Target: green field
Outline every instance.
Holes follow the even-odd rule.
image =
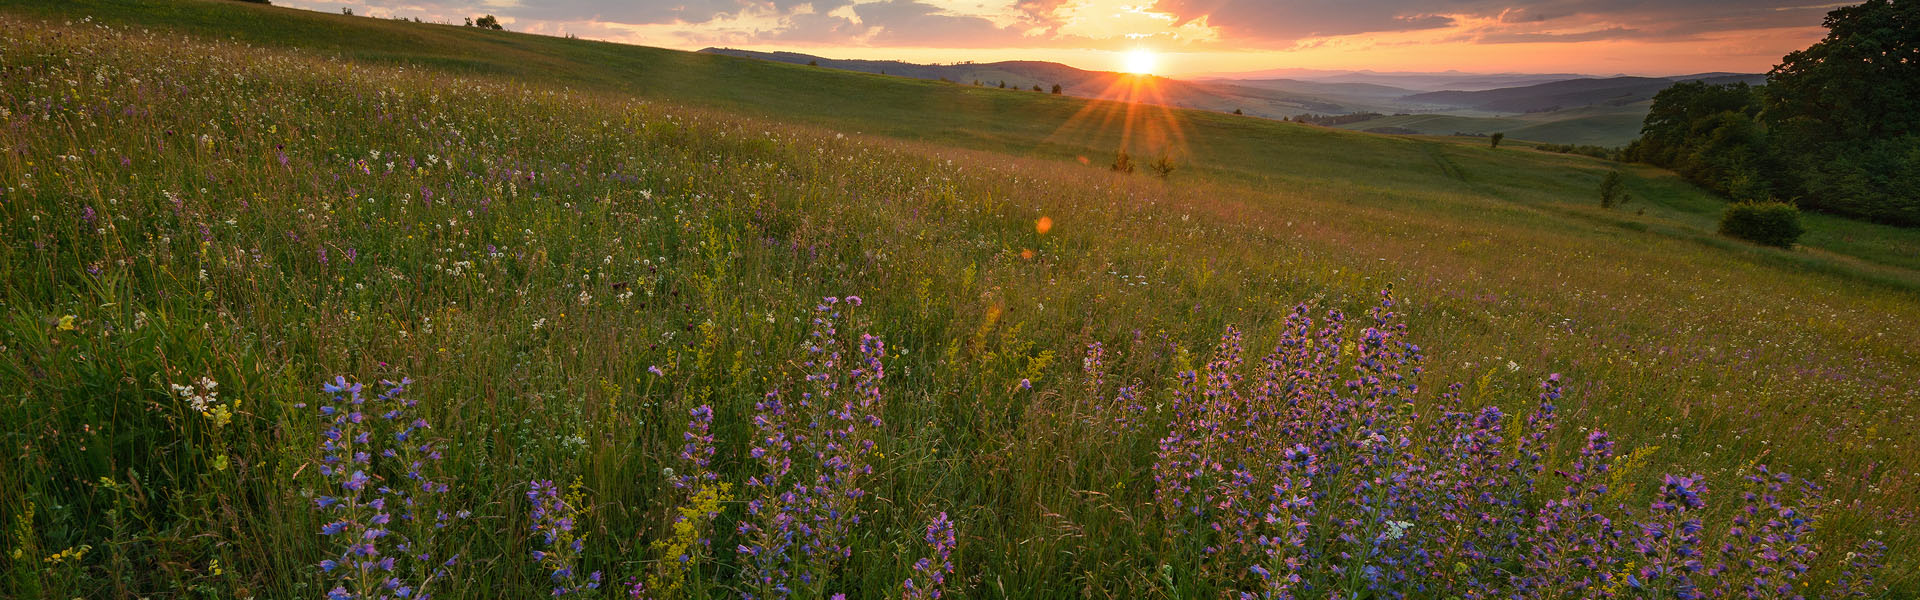
[[[346,477],[328,457],[325,381],[413,380],[406,394],[443,456],[426,473],[451,489],[421,500],[472,512],[442,531],[402,517],[408,536],[461,558],[433,591],[441,598],[533,597],[574,581],[555,565],[645,582],[652,597],[735,597],[754,590],[757,512],[769,391],[794,404],[789,420],[849,418],[796,400],[830,381],[877,399],[853,431],[856,493],[859,524],[819,521],[846,556],[795,563],[794,597],[897,597],[927,549],[926,524],[944,512],[958,531],[948,592],[965,597],[1198,598],[1253,588],[1248,568],[1198,546],[1206,530],[1172,507],[1166,441],[1203,415],[1241,414],[1194,398],[1291,376],[1258,364],[1276,345],[1310,339],[1331,379],[1413,373],[1357,330],[1342,338],[1290,333],[1295,304],[1343,311],[1359,330],[1388,287],[1398,301],[1380,329],[1420,346],[1420,392],[1387,419],[1414,432],[1497,407],[1508,436],[1485,449],[1520,460],[1537,450],[1542,475],[1509,507],[1528,520],[1560,494],[1590,432],[1605,429],[1616,446],[1599,507],[1625,522],[1646,516],[1666,474],[1703,476],[1707,547],[1717,549],[1741,504],[1742,479],[1763,464],[1818,485],[1809,572],[1795,583],[1811,597],[1842,587],[1851,554],[1869,539],[1888,545],[1875,597],[1913,598],[1919,564],[1920,232],[1810,214],[1802,248],[1764,249],[1712,234],[1722,202],[1665,171],[1464,138],[1375,135],[1244,117],[981,88],[648,48],[211,1],[31,1],[0,6],[0,424],[14,460],[0,474],[0,597],[318,598],[342,575],[315,566],[344,547],[320,531],[341,519],[315,504]],[[1335,559],[1350,540],[1317,534],[1303,545],[1305,597],[1442,597],[1505,585],[1521,554],[1425,567],[1420,578],[1367,580],[1380,557]],[[1366,481],[1320,479],[1315,533],[1370,502]],[[541,479],[557,482],[570,529],[548,545],[526,494]],[[1402,454],[1335,440],[1324,456],[1388,456],[1404,465],[1446,464],[1446,448],[1416,441]],[[1407,512],[1391,539],[1439,544],[1473,526]],[[1248,377],[1237,387],[1211,357],[1228,326],[1244,333]],[[884,376],[818,364],[834,350],[850,365],[878,354],[860,335],[885,339]],[[1531,417],[1550,372],[1565,385],[1550,431]],[[1626,173],[1632,202],[1602,210],[1596,186],[1613,169]],[[711,409],[711,464],[686,447],[703,406]],[[838,463],[797,453],[794,478]],[[1124,147],[1141,167],[1129,176],[1107,168]],[[383,455],[374,486],[408,476]],[[1164,155],[1178,168],[1161,180],[1145,164]],[[1641,555],[1609,567],[1616,588]],[[1219,382],[1182,384],[1196,370]]]
[[[1344,130],[1365,131],[1383,128],[1403,129],[1429,135],[1480,134],[1505,133],[1507,138],[1559,144],[1592,145],[1607,147],[1621,147],[1638,137],[1640,126],[1651,106],[1647,101],[1620,106],[1589,106],[1542,113],[1507,116],[1471,116],[1440,114],[1395,115],[1340,125]]]

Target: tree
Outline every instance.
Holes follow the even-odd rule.
[[[1238,115],[1242,115],[1244,114],[1241,109],[1237,108],[1233,111],[1233,114]]]
[[[1057,83],[1052,86],[1051,91],[1052,94],[1058,95],[1064,93],[1061,85]]]
[[[1642,136],[1630,145],[1627,152],[1629,159],[1674,169],[1703,138],[1711,136],[1711,128],[1702,128],[1703,124],[1719,115],[1727,113],[1737,113],[1752,117],[1757,116],[1761,107],[1755,91],[1745,84],[1716,85],[1696,81],[1675,84],[1656,94],[1647,117],[1643,121]]]
[[[1491,148],[1497,148],[1504,139],[1504,133],[1494,133],[1490,138]]]
[[[1032,86],[1032,91],[1039,92],[1043,91],[1042,87],[1040,85],[1036,84]]]
[[[340,10],[342,10],[342,15],[347,16],[354,16],[354,13],[351,8],[344,7]]]
[[[1642,135],[1622,152],[1622,158],[1669,168],[1702,187],[1737,200],[1758,201],[1782,195],[1781,168],[1759,118],[1761,107],[1758,91],[1742,83],[1726,85],[1686,82],[1668,87],[1657,94],[1643,123]]]
[[[1601,199],[1601,207],[1610,208],[1624,203],[1628,200],[1622,176],[1619,171],[1610,171],[1603,178],[1599,188],[1599,192]]]
[[[1129,154],[1124,150],[1119,150],[1115,160],[1111,167],[1112,171],[1123,173],[1132,173],[1135,169],[1133,162]]]
[[[1003,80],[999,82],[999,87],[1000,89],[1004,89],[1007,87],[1006,82]]]
[[[811,60],[808,62],[808,66],[818,66],[818,64],[817,60]]]
[[[1790,53],[1768,74],[1763,117],[1772,144],[1790,176],[1788,186],[1806,207],[1907,225],[1920,225],[1920,153],[1920,144],[1920,0],[1869,0],[1830,11],[1823,22],[1829,34],[1807,49]]]
[[[494,15],[488,14],[474,20],[474,25],[482,29],[497,30],[502,30],[505,28]]]

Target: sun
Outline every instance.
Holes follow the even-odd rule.
[[[1125,53],[1122,58],[1124,72],[1139,75],[1151,75],[1157,66],[1158,56],[1150,50],[1142,48],[1136,48]]]

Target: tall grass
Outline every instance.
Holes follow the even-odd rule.
[[[1203,372],[1231,391],[1232,368],[1205,368],[1220,332],[1235,326],[1253,348],[1297,343],[1295,302],[1362,315],[1390,285],[1430,387],[1464,381],[1455,395],[1410,394],[1419,413],[1531,414],[1548,372],[1563,373],[1551,430],[1514,417],[1501,422],[1542,473],[1593,468],[1590,429],[1607,429],[1623,520],[1702,519],[1707,547],[1723,542],[1742,505],[1731,493],[1767,464],[1820,488],[1811,572],[1794,580],[1817,594],[1858,580],[1861,543],[1885,541],[1894,595],[1911,598],[1917,480],[1913,429],[1920,309],[1908,292],[1680,240],[1570,222],[1554,209],[1500,195],[1299,182],[1252,188],[1233,179],[1162,182],[1052,161],[889,141],[541,84],[473,78],[119,28],[1,19],[0,206],[0,424],[16,458],[0,475],[6,593],[15,597],[297,597],[348,587],[320,563],[343,555],[335,523],[366,528],[382,510],[415,532],[381,556],[435,546],[431,562],[383,571],[417,585],[453,556],[437,597],[517,597],[563,591],[714,597],[778,588],[880,597],[935,578],[962,595],[1172,597],[1250,586],[1250,570],[1220,571],[1167,494],[1168,432],[1195,424],[1189,399]],[[862,363],[864,333],[884,340],[883,380],[832,371],[874,392],[871,453],[854,460],[821,446],[764,486],[768,399],[816,390],[821,318],[838,324],[842,368]],[[412,481],[411,458],[340,451],[320,404],[339,405],[325,383],[406,381],[407,420],[389,420],[439,457],[421,466],[449,520],[360,503],[349,518],[321,506],[361,472],[372,490]],[[860,515],[762,587],[743,548],[773,486],[839,490],[796,501],[807,517]],[[1307,590],[1420,594],[1495,575],[1364,577],[1375,556],[1335,548],[1358,540],[1308,536]],[[1561,495],[1543,485],[1503,495],[1529,519]],[[860,500],[840,507],[839,482],[805,478],[859,472]],[[852,296],[863,306],[833,319],[816,314],[823,298]],[[1317,536],[1353,515],[1327,509],[1307,521]],[[1338,343],[1317,349],[1344,359],[1371,355]],[[1206,441],[1205,465],[1239,447]]]

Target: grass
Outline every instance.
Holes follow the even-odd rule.
[[[952,514],[960,535],[954,589],[970,595],[1165,597],[1192,595],[1195,573],[1160,527],[1152,475],[1156,441],[1173,425],[1178,373],[1198,366],[1228,324],[1248,332],[1248,348],[1271,347],[1295,301],[1361,314],[1389,284],[1425,356],[1428,388],[1464,381],[1468,402],[1523,414],[1547,372],[1568,382],[1548,464],[1565,469],[1585,429],[1607,429],[1623,451],[1621,487],[1643,506],[1663,472],[1703,474],[1715,520],[1734,511],[1736,480],[1762,462],[1822,484],[1821,556],[1809,581],[1825,589],[1857,541],[1885,540],[1893,575],[1916,570],[1915,381],[1920,379],[1912,231],[1815,218],[1806,251],[1759,249],[1709,234],[1715,201],[1663,172],[1629,167],[1627,209],[1600,210],[1594,189],[1612,163],[1467,140],[1415,140],[1200,113],[1123,106],[639,48],[218,3],[13,3],[5,7],[0,223],[0,432],[21,457],[0,476],[8,596],[292,597],[320,594],[325,518],[311,509],[322,454],[321,381],[410,377],[419,412],[447,442],[439,469],[473,517],[446,542],[466,558],[450,597],[524,596],[546,591],[524,495],[531,480],[553,479],[576,494],[585,570],[665,576],[682,493],[670,485],[690,407],[713,406],[716,466],[735,490],[715,519],[714,552],[689,595],[727,595],[743,571],[727,525],[743,520],[754,405],[769,389],[801,385],[813,306],[824,296],[863,296],[843,327],[884,337],[891,349],[867,517],[829,584],[871,598],[897,590],[935,513]],[[1116,351],[1110,379],[1144,384],[1140,430],[1098,433],[1079,425],[1087,382],[1078,357],[1095,340]],[[1183,168],[1166,181],[1103,168],[1129,123],[1137,157],[1176,150]],[[201,412],[174,391],[216,380],[216,408]]]
[[[1362,131],[1384,128],[1395,128],[1415,131],[1422,135],[1482,134],[1505,133],[1508,139],[1560,144],[1593,145],[1608,147],[1624,146],[1636,138],[1650,105],[1647,101],[1623,106],[1589,106],[1542,113],[1508,116],[1470,116],[1429,114],[1395,115],[1342,125],[1343,129]]]

